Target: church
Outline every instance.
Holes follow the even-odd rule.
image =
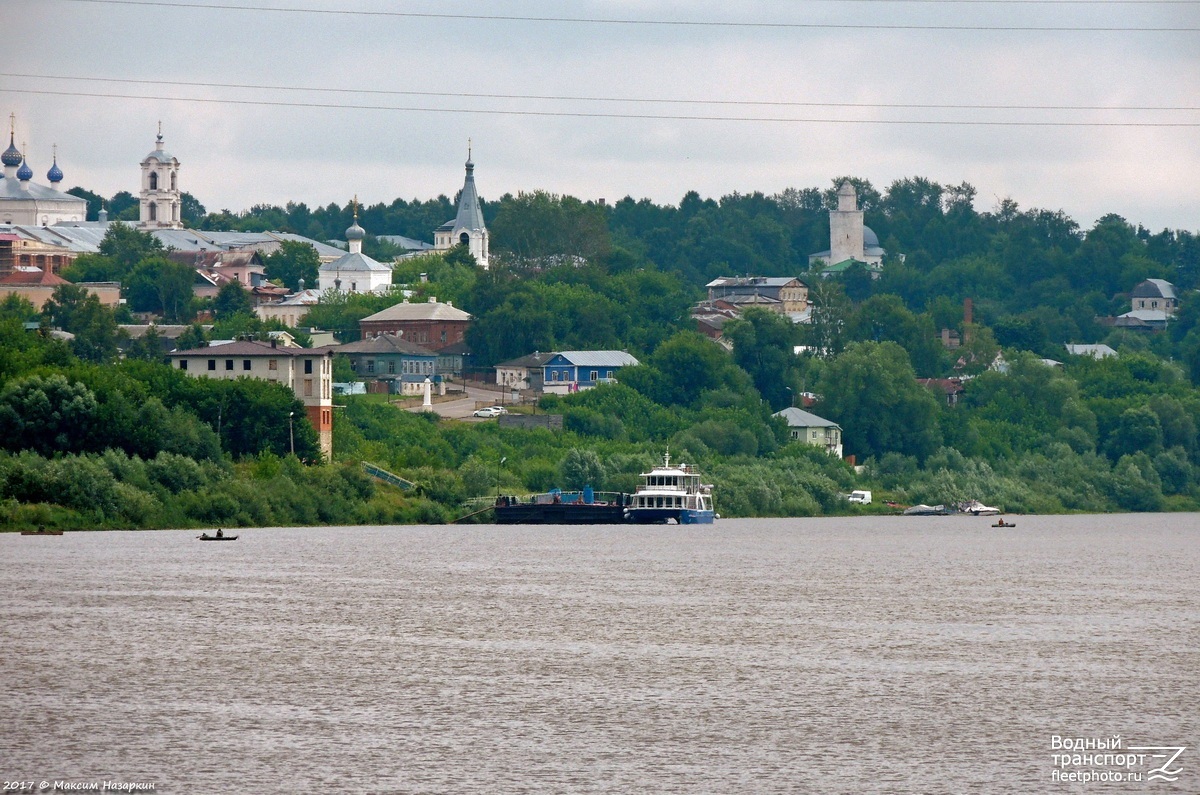
[[[886,252],[881,248],[876,233],[864,224],[863,211],[858,208],[856,190],[849,181],[844,181],[837,192],[838,209],[830,211],[830,249],[809,255],[810,271],[820,268],[822,277],[843,272],[856,262],[864,263],[873,274],[878,274],[882,267],[883,258]]]
[[[456,245],[466,245],[478,264],[485,270],[489,268],[489,239],[476,189],[473,172],[474,166],[469,145],[465,181],[459,199],[456,217],[437,228],[434,233],[434,251],[446,251]]]
[[[53,163],[46,175],[49,187],[33,183],[34,173],[25,155],[15,145],[15,114],[10,117],[10,145],[0,156],[3,167],[3,177],[0,181],[0,224],[9,225],[50,226],[63,222],[80,222],[86,219],[87,201],[60,190],[64,175],[58,165],[56,151],[53,157]]]

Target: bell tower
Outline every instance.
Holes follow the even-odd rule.
[[[180,162],[164,150],[162,126],[160,121],[154,150],[141,161],[141,179],[139,229],[182,228],[181,211],[182,201],[178,181]]]

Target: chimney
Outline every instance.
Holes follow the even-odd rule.
[[[271,345],[272,349],[276,349],[277,347],[277,339],[273,338],[271,340]]]
[[[973,306],[972,299],[968,297],[964,299],[963,310],[963,319],[964,325],[969,325],[973,323]]]

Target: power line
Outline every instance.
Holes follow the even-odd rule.
[[[757,100],[701,100],[693,99],[476,93],[312,87],[274,85],[161,80],[11,73],[0,72],[0,77],[149,85],[164,85],[184,87],[370,95],[388,95],[467,99],[489,99],[618,103],[782,107],[813,107],[873,109],[966,110],[1118,111],[1122,112],[1151,111],[1187,112],[1200,110],[1200,106],[1122,106],[1044,105],[942,103],[875,103],[813,102]]]
[[[175,3],[158,0],[60,0],[67,2],[165,8],[328,15],[383,18],[398,18],[473,21],[520,22],[602,25],[672,27],[825,30],[991,31],[1002,32],[1108,32],[1187,33],[1200,32],[1198,27],[1068,26],[952,25],[904,25],[898,24],[755,22],[681,20],[643,20],[635,19],[433,13],[239,5],[189,2]],[[907,2],[1045,2],[1049,0],[903,0]],[[1054,0],[1061,3],[1117,4],[1109,0]],[[1125,0],[1120,4],[1149,5],[1148,0],[1133,1]],[[1193,3],[1197,0],[1156,0],[1155,2]],[[880,2],[880,0],[857,0],[861,2]]]
[[[1200,127],[1200,122],[1108,122],[1024,121],[855,119],[652,114],[453,108],[441,108],[259,100],[248,100],[150,95],[22,89],[0,87],[0,92],[37,95],[94,98],[164,101],[294,108],[489,115],[528,117],[590,118],[647,120],[739,122],[801,124],[850,124],[918,126],[1029,127],[1191,128]]]

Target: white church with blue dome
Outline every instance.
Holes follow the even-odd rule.
[[[318,272],[318,287],[321,292],[332,291],[347,293],[374,293],[384,292],[392,287],[392,268],[362,253],[362,242],[367,232],[358,224],[357,213],[357,199],[354,200],[354,222],[346,231],[346,238],[348,245],[348,253],[337,259],[321,265]]]
[[[33,182],[34,174],[26,155],[15,146],[15,115],[10,117],[10,145],[0,156],[3,167],[3,177],[0,181],[0,224],[8,225],[49,226],[60,223],[81,222],[86,219],[87,201],[59,189],[64,176],[57,163],[57,153],[53,155],[52,165],[46,175],[49,187]]]

